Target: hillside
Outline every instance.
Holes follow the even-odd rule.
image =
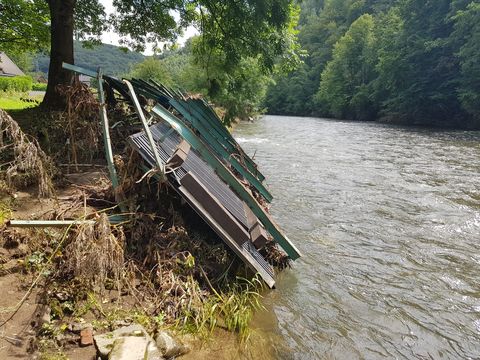
[[[266,96],[266,108],[273,114],[329,117],[356,120],[377,120],[407,124],[443,126],[461,128],[480,128],[480,21],[480,1],[446,0],[427,1],[413,0],[303,0],[299,23],[299,41],[309,55],[298,69],[287,75],[278,74],[275,78],[275,85],[271,85]]]
[[[134,64],[144,60],[145,56],[139,53],[129,51],[125,52],[116,46],[107,44],[96,46],[92,49],[87,49],[82,47],[81,43],[76,41],[74,45],[75,59],[76,65],[86,67],[91,69],[95,69],[100,66],[103,68],[104,73],[112,75],[121,75],[129,71],[130,67]],[[35,59],[38,63],[38,70],[47,74],[49,63],[49,55],[40,55]]]

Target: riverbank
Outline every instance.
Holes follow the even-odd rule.
[[[231,316],[243,317],[245,328],[230,328],[227,324],[230,318],[226,314],[230,305],[215,296],[190,308],[198,314],[176,313],[170,315],[164,310],[179,305],[188,299],[193,289],[171,288],[166,295],[167,308],[162,307],[158,296],[154,297],[143,287],[154,285],[139,270],[130,282],[130,290],[124,287],[119,288],[112,283],[98,284],[99,288],[92,287],[77,277],[87,276],[91,266],[99,270],[91,259],[79,259],[83,274],[74,278],[57,277],[58,266],[65,267],[68,247],[57,247],[66,234],[64,229],[34,228],[7,228],[2,224],[0,238],[0,292],[8,295],[0,303],[2,329],[0,358],[38,356],[42,359],[90,359],[98,352],[93,341],[82,345],[82,335],[77,331],[73,331],[72,327],[79,326],[92,329],[92,335],[104,333],[126,325],[141,324],[152,337],[165,329],[174,333],[192,354],[184,358],[189,359],[206,358],[220,352],[225,359],[235,358],[239,355],[249,358],[250,347],[246,337],[242,339],[235,330],[240,330],[245,336],[249,335],[248,324],[251,313],[257,306],[248,299],[254,300],[255,296],[247,298],[238,293],[230,293],[227,297],[242,299],[242,304],[235,302],[241,312],[232,312]],[[66,186],[58,189],[55,198],[39,199],[34,189],[29,192],[15,192],[7,205],[7,198],[2,198],[2,223],[9,219],[43,219],[60,216],[68,218],[82,218],[97,214],[97,210],[91,206],[91,200],[98,202],[103,201],[97,192],[94,199],[86,194],[91,190],[108,181],[104,172],[92,169],[79,173],[66,174]],[[170,276],[178,276],[188,267],[185,256],[183,261]],[[213,304],[224,311],[222,317],[212,308]],[[209,266],[196,255],[195,260],[204,266]],[[220,292],[218,296],[226,299],[228,294]],[[98,257],[102,250],[98,249],[93,255]],[[76,256],[89,256],[87,251]],[[174,247],[168,246],[169,251],[175,251]],[[221,247],[216,246],[216,252],[221,251]],[[174,239],[179,240],[178,231]]]
[[[55,166],[51,160],[10,117],[2,113],[1,124],[9,151],[2,152],[2,161],[8,166],[1,173],[2,209],[0,243],[6,288],[13,282],[22,283],[18,289],[10,289],[13,303],[5,303],[2,328],[23,326],[21,337],[6,335],[4,349],[14,354],[18,351],[37,356],[56,354],[60,357],[72,351],[86,353],[89,346],[100,351],[94,335],[114,330],[121,330],[122,326],[141,325],[147,342],[167,330],[178,336],[194,334],[193,342],[208,339],[218,328],[235,333],[239,343],[245,344],[250,333],[249,322],[255,311],[261,308],[260,297],[264,289],[263,283],[240,261],[181,199],[160,183],[135,180],[144,178],[134,153],[123,152],[115,158],[121,192],[114,192],[102,161],[86,163],[98,153],[98,129],[94,126],[98,112],[83,110],[90,118],[71,116],[65,119],[65,114],[45,114],[29,109],[16,113],[31,135],[50,134],[44,141],[58,164],[73,159],[83,164]],[[272,246],[266,246],[263,250],[276,265],[280,266],[286,257]],[[4,227],[8,219],[19,220],[21,228]],[[75,331],[76,323],[91,331],[86,335]],[[56,129],[57,124],[70,121],[69,128]],[[86,151],[80,151],[81,144],[91,144]],[[74,141],[63,144],[62,139],[73,137]],[[83,335],[94,339],[85,343]],[[33,226],[28,220],[41,221]],[[27,323],[22,322],[27,317],[34,319]],[[44,130],[43,125],[51,127],[52,131]],[[82,101],[82,106],[89,106],[89,102]],[[76,127],[78,136],[70,131]],[[14,323],[17,315],[21,323]]]

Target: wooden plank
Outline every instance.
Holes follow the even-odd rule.
[[[182,140],[175,151],[172,155],[167,161],[167,165],[171,167],[178,167],[182,165],[185,161],[187,157],[191,147],[190,146],[185,140]]]
[[[264,247],[268,240],[268,236],[265,230],[261,224],[257,222],[250,230],[251,241],[253,242],[254,246],[258,249],[260,249]]]
[[[194,196],[195,200],[199,202],[212,218],[234,239],[237,244],[241,245],[246,241],[250,241],[250,237],[245,229],[225,208],[218,200],[200,181],[196,176],[189,172],[180,180],[181,185],[188,190],[188,192]]]
[[[206,210],[185,187],[181,186],[177,189],[190,205],[225,242],[236,255],[240,257],[254,272],[258,273],[268,286],[272,289],[275,285],[275,280],[256,260],[253,256],[234,240],[232,238],[213,218]]]
[[[258,222],[258,219],[250,208],[244,203],[244,210],[246,215],[248,227],[250,231]]]

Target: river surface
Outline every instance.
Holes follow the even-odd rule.
[[[266,294],[263,302],[267,310],[258,313],[254,322],[254,335],[267,339],[272,357],[280,359],[480,359],[480,132],[446,131],[310,118],[267,116],[253,123],[240,123],[233,134],[247,152],[255,157],[274,197],[271,213],[302,252],[303,257],[295,262],[292,269],[281,274],[277,281],[277,289]]]

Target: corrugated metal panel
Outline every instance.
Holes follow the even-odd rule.
[[[260,194],[270,203],[273,197],[261,182],[266,178],[259,171],[257,166],[249,156],[239,146],[211,108],[202,101],[193,99],[184,100],[181,94],[176,94],[172,91],[153,81],[149,82],[137,79],[132,79],[131,83],[135,87],[135,91],[139,94],[157,101],[165,108],[172,108],[179,112],[182,116],[184,121],[196,131],[218,158],[228,163],[234,168],[255,187]],[[116,79],[106,77],[107,82],[117,89],[124,97],[126,92],[125,85]]]
[[[231,215],[244,227],[247,233],[249,228],[244,208],[244,204],[238,197],[218,176],[193,148],[191,149],[185,161],[175,172],[176,177],[170,175],[169,180],[174,187],[212,228],[232,249],[235,253],[255,271],[259,273],[270,287],[274,286],[273,269],[263,258],[250,241],[246,241],[239,246],[233,238],[234,234],[229,234],[196,200],[192,195],[177,183],[176,179],[180,180],[189,172],[193,173],[197,178],[201,180],[201,184],[211,192]],[[161,123],[149,127],[155,142],[161,159],[166,163],[182,140],[176,132],[172,132],[168,125]],[[145,134],[141,132],[130,137],[130,142],[145,160],[153,167],[155,162],[154,157]]]
[[[179,178],[183,177],[186,173],[191,171],[194,175],[201,179],[210,192],[215,195],[215,197],[221,201],[230,213],[248,229],[247,221],[243,203],[238,197],[216,174],[206,162],[202,160],[198,153],[192,148],[186,160],[176,172]],[[182,139],[176,132],[170,132],[170,126],[160,123],[150,127],[153,137],[156,142],[160,157],[166,163]],[[145,133],[141,132],[130,137],[130,138],[147,162],[153,167],[154,161],[152,150],[151,152]]]
[[[211,108],[204,101],[192,99],[186,100],[183,94],[171,91],[160,84],[153,82],[148,83],[141,80],[132,80],[135,90],[129,85],[137,112],[145,124],[144,128],[148,136],[142,132],[131,136],[129,141],[152,168],[158,164],[161,168],[171,158],[181,141],[186,141],[188,148],[183,153],[187,154],[184,162],[167,176],[169,182],[245,263],[258,272],[269,286],[274,286],[273,269],[256,249],[251,240],[251,225],[260,222],[293,260],[301,256],[300,252],[277,225],[241,179],[233,173],[227,164],[231,165],[242,174],[246,171],[248,185],[262,188],[263,175],[259,173],[253,160],[249,158],[231,136]],[[158,102],[149,112],[158,120],[165,121],[147,128],[140,106],[136,100],[135,93]],[[127,86],[117,79],[106,76],[105,80],[111,86],[107,89],[115,89],[127,100],[131,100]],[[87,74],[94,73],[89,70],[79,68],[73,65],[63,64],[64,67],[74,71]],[[179,104],[187,107],[183,117],[177,118]],[[242,169],[238,169],[238,164],[230,159],[238,156]],[[189,113],[191,122],[189,127],[185,114]],[[191,115],[192,108],[196,111],[195,120]],[[247,221],[246,208],[250,216]],[[237,236],[240,231],[245,236]],[[226,158],[224,149],[228,152]]]

